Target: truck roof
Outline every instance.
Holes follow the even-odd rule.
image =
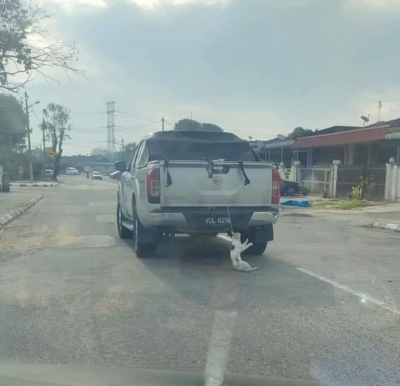
[[[162,131],[154,133],[148,136],[147,139],[164,140],[184,140],[182,141],[192,140],[210,142],[248,142],[231,133],[227,132],[198,131],[174,131]]]

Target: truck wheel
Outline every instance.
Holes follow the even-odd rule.
[[[245,251],[242,253],[245,255],[262,255],[265,251],[267,247],[268,243],[268,241],[254,242],[254,233],[249,233],[248,235],[244,234],[240,237],[243,244],[247,238],[251,243],[252,241],[253,245]]]
[[[144,228],[139,219],[137,215],[136,209],[137,208],[133,207],[133,236],[134,250],[137,257],[141,258],[146,257],[150,257],[156,253],[157,249],[157,245],[156,240],[151,241],[152,237],[149,231]]]
[[[265,251],[267,247],[268,243],[266,240],[265,242],[261,242],[255,243],[248,249],[243,253],[246,255],[262,255]]]
[[[132,232],[126,228],[122,225],[122,221],[125,219],[123,215],[121,209],[120,204],[118,201],[117,208],[117,228],[118,234],[121,239],[130,239],[128,238],[132,237]]]

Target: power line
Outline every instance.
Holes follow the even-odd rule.
[[[160,120],[154,121],[147,124],[138,125],[129,127],[123,127],[121,126],[119,127],[123,129],[121,130],[128,130],[144,128],[155,124],[161,122],[161,118]]]
[[[91,141],[89,142],[85,141],[86,144],[88,144],[87,146],[80,143],[72,142],[66,142],[65,145],[77,146],[78,147],[86,147],[90,148],[94,146],[91,145],[104,144],[109,142],[107,141]],[[121,145],[122,143],[122,141],[115,141],[114,145],[115,144]]]
[[[151,116],[145,114],[139,113],[129,113],[117,110],[116,109],[116,114],[120,114],[130,116],[137,117],[135,116],[139,115],[143,117],[147,117],[145,118],[152,120],[156,119],[160,119],[159,117]]]
[[[164,119],[165,123],[169,124],[170,126],[174,128],[175,126],[173,124],[168,121]]]
[[[82,115],[103,115],[108,114],[104,112],[90,111],[71,111],[71,114]]]

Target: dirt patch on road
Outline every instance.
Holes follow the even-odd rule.
[[[0,249],[5,252],[26,251],[38,250],[49,247],[65,246],[73,243],[75,237],[72,230],[62,225],[48,224],[43,223],[34,225],[26,225],[26,223],[16,222],[9,228],[5,228],[1,234],[0,243]]]

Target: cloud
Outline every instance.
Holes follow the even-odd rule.
[[[347,6],[354,9],[359,9],[375,11],[378,10],[387,10],[387,11],[400,8],[400,0],[347,0]]]
[[[397,16],[400,12],[400,0],[344,0],[343,7],[346,13],[350,14],[356,17],[358,16],[360,17],[371,16],[374,18],[381,16]]]
[[[129,0],[141,7],[150,9],[154,9],[161,6],[170,5],[191,5],[196,4],[209,6],[210,5],[226,5],[230,0]]]
[[[378,121],[379,114],[378,105],[380,100],[382,102],[381,115],[381,121],[397,118],[400,114],[400,87],[395,87],[388,85],[384,85],[381,87],[367,88],[355,96],[351,104],[351,111],[358,111],[360,115],[370,116],[370,121],[373,123]]]
[[[193,113],[193,118],[203,122],[213,122],[244,137],[250,135],[258,139],[274,138],[278,133],[286,134],[298,126],[314,129],[337,125],[359,125],[361,115],[370,114],[373,122],[376,118],[378,100],[383,102],[382,116],[385,120],[400,115],[394,109],[397,102],[396,92],[400,90],[397,65],[400,61],[400,52],[397,47],[398,24],[388,11],[397,9],[398,1],[386,1],[378,11],[369,0],[220,0],[97,0],[107,8],[83,6],[89,0],[73,0],[74,7],[82,7],[82,12],[53,12],[55,35],[67,41],[76,41],[81,53],[78,65],[87,70],[87,78],[80,78],[54,86],[51,93],[43,82],[31,82],[30,87],[31,99],[63,104],[72,110],[74,129],[69,154],[104,145],[107,138],[105,108],[106,101],[115,100],[117,109],[128,114],[116,116],[117,140],[136,141],[149,131],[159,128],[162,116],[172,123]],[[52,7],[59,11],[62,0],[51,0]]]
[[[89,11],[105,9],[110,5],[114,4],[117,2],[108,0],[42,0],[44,4],[55,5],[63,10],[68,12],[85,11]],[[157,8],[170,5],[175,6],[180,6],[185,5],[189,6],[194,4],[208,6],[226,5],[231,0],[128,0],[141,8],[157,10]],[[298,1],[306,1],[304,0],[295,0]]]
[[[55,6],[67,12],[85,12],[96,10],[105,9],[107,6],[107,0],[42,0],[44,7],[49,7]]]

